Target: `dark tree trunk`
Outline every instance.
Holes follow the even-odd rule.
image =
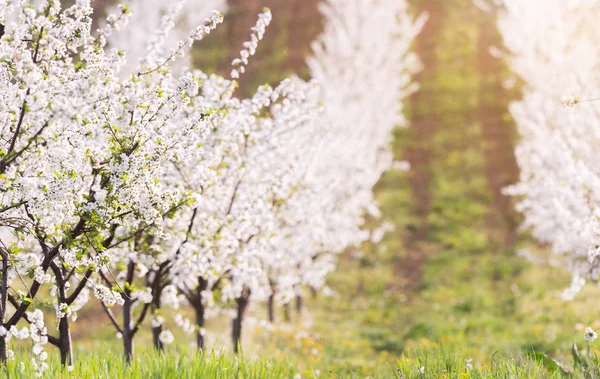
[[[203,350],[205,347],[204,331],[205,321],[205,308],[203,303],[201,299],[199,299],[195,306],[196,320],[196,324],[197,328],[196,333],[196,338],[197,346],[198,350]]]
[[[134,351],[133,337],[134,337],[133,329],[131,328],[132,320],[132,300],[128,297],[124,299],[123,310],[123,317],[122,336],[123,340],[124,352],[127,364],[130,364],[133,357]]]
[[[275,304],[276,288],[275,283],[273,280],[269,279],[269,283],[271,291],[271,293],[268,299],[267,305],[268,319],[271,323],[275,322]]]
[[[284,318],[285,322],[291,322],[290,305],[291,304],[288,303],[284,304],[283,309]]]
[[[160,300],[162,291],[160,284],[160,277],[154,277],[156,282],[153,287],[157,290],[155,292],[153,289],[152,311],[153,315],[153,319],[156,318],[157,314],[160,313],[161,304]],[[158,326],[152,326],[153,346],[158,351],[164,351],[164,344],[160,340],[160,334],[163,330],[162,324]],[[152,283],[146,283],[149,285]]]
[[[234,348],[234,353],[238,354],[241,341],[243,320],[244,314],[249,303],[250,291],[248,290],[244,290],[241,296],[236,300],[237,310],[237,314],[236,318],[232,322],[232,340]]]
[[[296,297],[296,310],[297,314],[301,314],[303,310],[304,304],[303,298],[302,294],[299,293]]]
[[[68,318],[66,315],[60,319],[59,324],[59,346],[61,361],[61,366],[73,366],[73,361],[72,342],[71,335]]]
[[[4,326],[5,321],[6,317],[8,298],[8,257],[7,252],[2,249],[1,253],[2,257],[1,285],[0,290],[0,325]],[[6,366],[7,360],[7,342],[4,337],[0,337],[0,361],[3,366]]]
[[[192,298],[193,301],[192,306],[194,307],[196,320],[196,335],[197,349],[202,351],[205,347],[204,329],[205,323],[205,308],[202,293],[208,289],[208,280],[202,277],[199,277],[197,290],[195,294]]]
[[[152,327],[153,345],[155,349],[159,351],[163,351],[164,350],[164,346],[163,344],[160,340],[160,334],[163,330],[163,328],[161,324],[160,326],[154,327],[155,326]]]
[[[136,262],[129,261],[127,268],[127,273],[125,281],[124,290],[121,295],[123,300],[122,313],[122,326],[120,326],[114,315],[106,305],[102,302],[103,307],[110,320],[117,330],[122,336],[124,352],[127,365],[130,365],[134,354],[134,337],[139,328],[146,316],[151,304],[144,304],[140,314],[136,320],[133,319],[133,306],[136,300],[132,298],[132,286]]]
[[[7,360],[8,360],[7,355],[7,342],[5,338],[6,337],[0,337],[0,361],[3,367],[6,368]]]
[[[275,323],[275,313],[274,308],[275,304],[275,294],[273,293],[269,296],[267,304],[268,318],[269,322],[273,323],[274,321]]]
[[[125,289],[123,299],[124,301],[122,310],[123,316],[122,334],[125,358],[128,365],[130,364],[134,353],[134,343],[133,339],[135,334],[133,322],[133,301],[131,297],[131,291],[130,289],[133,283],[135,268],[136,264],[132,261],[129,261],[127,269],[127,274],[125,282]]]
[[[65,314],[59,321],[58,325],[59,335],[57,345],[59,349],[62,366],[70,366],[73,364],[72,353],[72,343],[68,316]],[[52,262],[50,266],[55,276],[57,291],[57,300],[58,304],[68,304],[66,293],[66,284],[65,277],[59,266]]]
[[[127,364],[130,365],[133,358],[134,350],[133,335],[124,332],[126,331],[124,329],[123,338],[123,343],[125,356]]]

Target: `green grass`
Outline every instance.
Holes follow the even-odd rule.
[[[578,353],[571,363],[566,365],[543,354],[532,351],[526,356],[517,358],[506,357],[497,353],[483,361],[478,361],[467,356],[458,355],[454,349],[439,348],[433,351],[416,351],[412,353],[410,358],[404,357],[398,361],[396,375],[400,378],[530,378],[597,378],[600,373],[598,357],[593,355],[589,357]]]
[[[252,361],[213,354],[209,355],[192,355],[185,352],[164,354],[159,354],[152,351],[146,351],[136,357],[129,367],[122,357],[109,349],[86,354],[84,359],[79,359],[72,370],[62,369],[54,358],[48,370],[44,373],[44,377],[61,378],[103,378],[107,379],[194,378],[291,378],[298,373],[294,365],[283,361],[272,362],[266,359],[258,361]],[[9,364],[6,374],[11,378],[30,378],[35,376],[35,368],[29,363],[23,365],[19,362],[14,361]]]
[[[480,361],[471,356],[458,354],[457,349],[439,346],[433,349],[418,349],[407,352],[394,362],[376,367],[368,373],[340,371],[323,363],[319,365],[304,365],[283,359],[262,359],[254,360],[246,359],[241,355],[236,357],[225,354],[191,354],[186,351],[173,352],[165,354],[149,351],[145,351],[138,355],[128,367],[121,355],[116,354],[109,348],[89,353],[71,369],[62,368],[55,359],[51,359],[50,366],[44,373],[43,377],[54,378],[142,379],[197,378],[324,378],[500,378],[596,378],[600,376],[600,358],[589,351],[574,351],[571,361],[561,363],[543,354],[531,351],[526,356],[515,358],[496,353]],[[37,374],[32,362],[25,358],[24,363],[16,361],[9,362],[7,369],[0,372],[0,377],[15,378],[31,378]]]

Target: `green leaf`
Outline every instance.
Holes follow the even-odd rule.
[[[545,354],[540,352],[531,352],[529,355],[530,359],[532,359],[540,363],[548,370],[554,372],[559,372],[564,375],[569,376],[573,374],[565,368],[561,363]]]
[[[584,364],[579,354],[579,352],[575,343],[574,343],[572,347],[572,352],[574,363],[574,367],[578,367],[576,366],[579,365],[583,366]]]

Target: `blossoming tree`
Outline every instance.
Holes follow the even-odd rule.
[[[105,50],[106,38],[127,16],[127,8],[121,8],[121,14],[109,17],[104,28],[92,37],[89,1],[79,1],[64,10],[57,1],[43,1],[37,8],[24,1],[5,3],[0,10],[0,18],[6,26],[0,45],[3,98],[1,113],[5,145],[2,162],[3,214],[2,321],[0,349],[2,359],[7,359],[6,341],[13,337],[32,337],[36,356],[43,357],[40,347],[49,341],[60,346],[63,365],[71,361],[71,344],[67,317],[82,305],[80,300],[90,284],[98,298],[111,303],[120,302],[122,295],[106,287],[90,282],[90,276],[110,263],[114,253],[111,249],[135,239],[141,232],[152,229],[160,233],[164,217],[191,201],[189,195],[164,186],[159,180],[167,162],[185,154],[185,144],[179,143],[189,135],[201,134],[206,124],[199,112],[187,109],[190,92],[185,79],[179,80],[161,68],[180,50],[199,38],[220,20],[220,16],[192,31],[187,40],[167,54],[148,61],[135,76],[123,81],[117,77],[123,64],[123,54],[115,49]],[[52,292],[56,297],[54,304],[59,321],[59,337],[51,338],[42,326],[39,315],[27,311],[49,303],[39,297],[41,287],[53,282]],[[39,330],[34,334],[17,331],[16,324],[23,319]],[[187,113],[185,126],[167,122]],[[8,303],[16,310],[9,314]]]
[[[585,278],[598,281],[598,261],[600,181],[597,165],[599,132],[597,126],[599,116],[592,103],[585,104],[582,100],[597,98],[599,77],[597,68],[599,32],[595,24],[600,11],[598,2],[586,0],[564,1],[524,1],[503,0],[504,9],[499,20],[499,26],[511,55],[507,56],[514,71],[525,81],[523,100],[512,105],[511,110],[517,122],[522,139],[516,152],[521,172],[521,181],[506,191],[519,197],[518,210],[525,215],[525,227],[531,229],[536,238],[551,245],[554,263],[567,267],[573,274],[572,287],[564,293],[565,298],[571,298],[583,285]]]

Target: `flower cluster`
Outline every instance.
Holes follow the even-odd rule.
[[[147,70],[167,64],[170,71],[177,74],[186,72],[191,66],[188,53],[193,43],[201,40],[221,23],[223,19],[220,13],[212,10],[219,9],[223,13],[226,9],[226,0],[180,1],[166,2],[159,0],[129,0],[126,10],[127,25],[114,32],[109,33],[107,37],[108,43],[111,47],[118,49],[128,57],[120,74],[124,77],[136,73],[141,69]],[[115,20],[123,12],[123,5],[118,5],[108,11]],[[110,24],[110,19],[106,19],[106,24]],[[186,55],[187,59],[181,58]]]
[[[243,43],[243,48],[240,52],[240,58],[237,58],[232,61],[232,65],[234,68],[231,73],[231,77],[234,79],[238,79],[241,74],[245,73],[245,68],[248,64],[248,59],[255,54],[259,43],[263,38],[267,27],[270,23],[272,19],[271,12],[267,8],[259,17],[257,24],[252,29],[251,40]]]

